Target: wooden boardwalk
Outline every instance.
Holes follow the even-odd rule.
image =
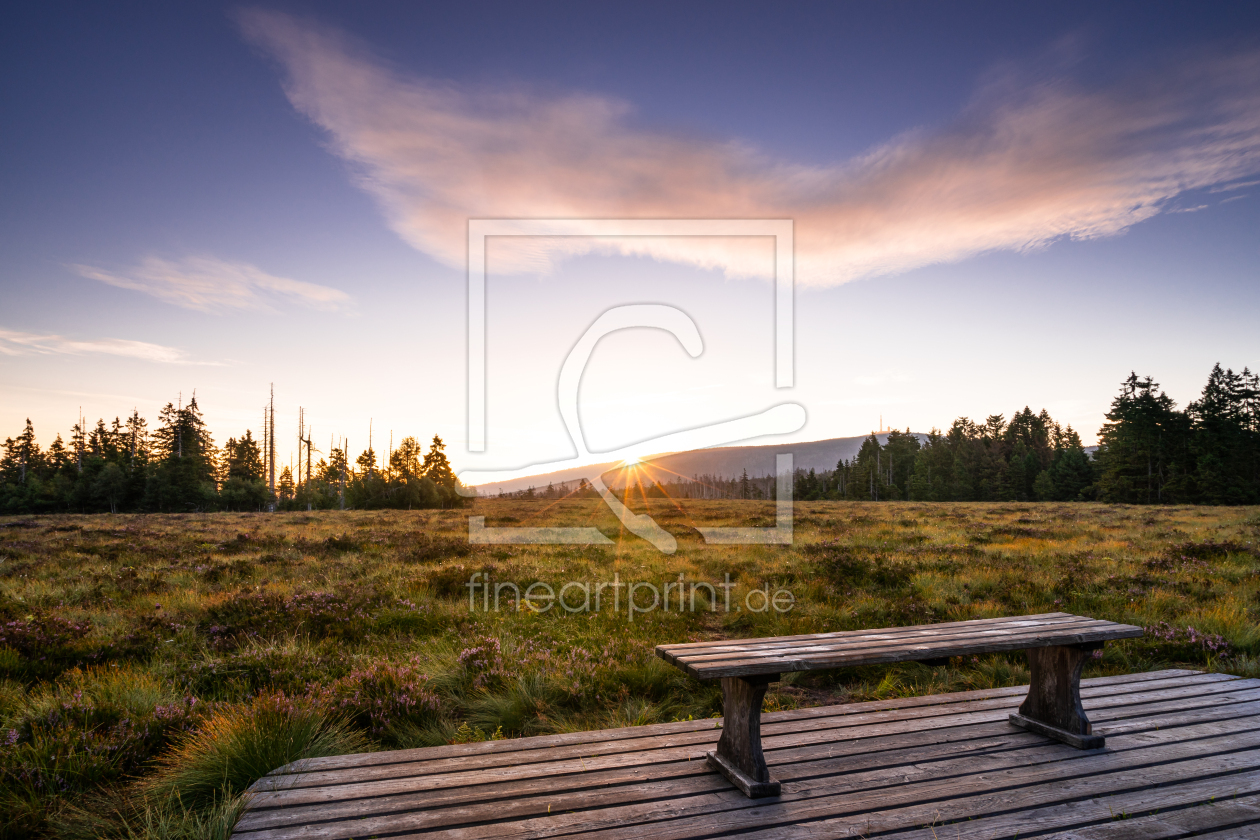
[[[1095,729],[1107,738],[1105,749],[1081,751],[1012,726],[1006,720],[1026,694],[1023,687],[805,709],[764,715],[762,728],[768,763],[783,786],[778,798],[750,800],[703,762],[719,735],[715,720],[697,721],[312,760],[263,778],[236,831],[235,840],[363,840],[374,837],[479,838],[580,837],[584,840],[664,840],[738,835],[746,840],[879,837],[928,839],[1053,837],[1074,840],[1170,840],[1187,837],[1260,839],[1260,681],[1186,671],[1164,671],[1082,681],[1082,697]]]

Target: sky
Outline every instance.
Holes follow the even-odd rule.
[[[695,357],[663,330],[625,329],[601,339],[582,375],[578,400],[583,452],[651,450],[657,438],[794,404],[805,409],[803,425],[759,443],[861,435],[883,426],[924,432],[959,418],[1045,408],[1092,444],[1120,382],[1132,371],[1153,376],[1181,406],[1197,396],[1212,365],[1260,368],[1260,7],[1238,3],[827,3],[449,4],[288,2],[253,4],[22,4],[0,15],[0,436],[17,435],[29,416],[44,446],[78,419],[156,413],[194,393],[217,442],[259,428],[273,382],[281,462],[294,446],[302,406],[319,456],[337,441],[383,453],[405,435],[443,437],[456,468],[497,469],[560,461],[576,454],[558,406],[557,380],[566,355],[602,312],[648,302],[682,309],[704,341]],[[775,387],[774,241],[763,237],[606,237],[584,233],[587,219],[791,219],[794,231],[793,386]],[[490,238],[486,248],[486,451],[468,452],[468,227],[470,219],[569,219],[571,236]]]

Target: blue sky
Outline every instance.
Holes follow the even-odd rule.
[[[194,388],[218,442],[259,425],[269,383],[276,382],[280,433],[295,437],[297,406],[304,405],[318,441],[344,435],[358,452],[372,420],[378,452],[392,434],[443,435],[460,465],[466,428],[464,226],[469,217],[793,217],[797,233],[796,387],[773,388],[771,290],[763,247],[546,243],[492,252],[488,325],[489,465],[554,460],[572,452],[555,407],[555,378],[567,349],[603,309],[623,303],[673,303],[696,319],[707,348],[692,361],[666,335],[639,330],[606,338],[583,379],[583,422],[592,448],[610,448],[796,401],[809,413],[797,440],[862,434],[885,422],[922,431],[956,418],[1045,406],[1091,441],[1120,380],[1132,369],[1153,375],[1182,405],[1195,396],[1212,364],[1260,367],[1260,236],[1260,9],[1243,4],[656,4],[608,4],[264,4],[34,5],[5,12],[0,36],[0,435],[16,434],[29,415],[43,443],[84,415],[147,414]]]

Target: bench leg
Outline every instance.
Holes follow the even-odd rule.
[[[724,713],[722,733],[716,750],[707,753],[708,762],[750,798],[776,796],[780,795],[780,783],[771,778],[763,754],[760,730],[760,717],[763,700],[769,684],[778,679],[778,675],[743,678],[722,678]]]
[[[1080,695],[1080,675],[1092,652],[1102,647],[1101,643],[1080,645],[1044,647],[1027,650],[1031,671],[1031,682],[1028,694],[1017,714],[1010,714],[1010,723],[1061,741],[1079,749],[1094,749],[1104,747],[1104,737],[1092,734],[1092,728],[1083,708]]]

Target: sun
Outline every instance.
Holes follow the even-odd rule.
[[[640,458],[632,455],[623,460],[622,465],[624,467],[629,467],[637,465],[640,463]]]

